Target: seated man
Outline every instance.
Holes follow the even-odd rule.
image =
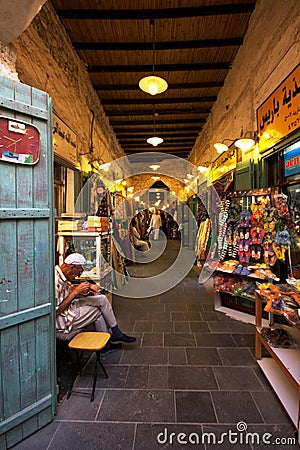
[[[134,247],[138,250],[144,252],[149,250],[149,244],[145,241],[141,240],[140,234],[139,233],[137,229],[137,221],[135,216],[132,220],[132,234]]]
[[[72,286],[71,282],[82,274],[86,260],[80,253],[73,253],[66,257],[62,265],[55,267],[55,278],[56,300],[57,304],[56,309],[56,329],[68,334],[82,331],[88,325],[94,322],[96,331],[102,332],[106,332],[111,328],[111,338],[103,352],[105,353],[120,348],[122,343],[131,343],[136,341],[136,338],[128,336],[119,329],[113,310],[106,296],[100,294],[101,288],[99,285],[90,283],[85,281],[77,285]]]

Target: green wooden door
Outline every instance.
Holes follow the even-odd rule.
[[[0,135],[0,151],[4,144],[13,152],[16,146],[14,142],[22,140],[29,128],[35,126],[40,135],[40,149],[39,160],[35,165],[18,162],[3,161],[3,154],[0,154],[0,325],[0,449],[9,448],[52,420],[55,412],[56,404],[54,297],[53,269],[54,265],[53,196],[53,173],[51,106],[51,100],[47,94],[31,87],[5,78],[0,78],[0,118],[8,123],[20,128],[10,147],[3,137],[3,129]]]
[[[242,162],[237,164],[236,168],[235,179],[235,190],[247,190],[255,188],[255,186],[254,162],[253,160],[249,160],[249,161]]]

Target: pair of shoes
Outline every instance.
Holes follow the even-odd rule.
[[[127,336],[127,335],[123,333],[122,336],[117,338],[113,336],[111,336],[110,341],[113,344],[121,343],[119,344],[126,343],[132,343],[136,341],[136,339],[135,337]]]
[[[121,349],[122,348],[122,344],[120,343],[115,343],[117,344],[112,343],[109,341],[107,345],[100,351],[100,354],[104,356],[105,355],[109,354]]]

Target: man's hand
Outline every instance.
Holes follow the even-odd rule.
[[[74,288],[72,292],[74,293],[75,297],[81,295],[87,295],[89,294],[90,286],[89,282],[85,281],[87,282],[83,282],[76,286]]]
[[[89,287],[90,292],[99,294],[102,288],[99,285],[95,284],[90,284]]]

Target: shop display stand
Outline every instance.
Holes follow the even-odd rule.
[[[241,321],[247,323],[255,324],[255,314],[251,311],[255,311],[255,299],[250,297],[244,296],[243,297],[242,292],[240,295],[226,291],[218,291],[214,290],[214,300],[215,310],[223,313],[231,317]],[[263,282],[272,282],[272,280],[263,280],[259,278],[245,276],[237,274],[220,271],[217,270],[215,273],[221,275],[227,276],[231,278],[236,278],[247,279],[254,282],[256,281]],[[236,305],[236,307],[232,306],[226,306],[225,296],[231,296],[234,304],[234,299],[242,299],[246,300],[249,305],[244,307]],[[249,306],[252,304],[254,306]]]
[[[298,432],[298,443],[299,441],[300,411],[300,346],[296,344],[295,348],[278,348],[270,345],[261,333],[260,330],[263,325],[262,313],[263,309],[263,300],[259,292],[255,291],[256,307],[256,329],[255,352],[256,360],[272,387],[295,426]],[[298,328],[291,326],[291,334],[296,342],[300,344],[300,333]],[[268,352],[268,357],[262,357],[262,351],[263,347]]]
[[[255,324],[255,301],[254,297],[244,296],[242,292],[239,294],[228,291],[214,289],[215,310],[224,313],[229,316],[247,323]],[[259,196],[268,197],[272,206],[273,204],[273,196],[278,193],[278,188],[261,188],[257,189],[232,191],[226,193],[226,200],[229,202],[231,198],[242,202],[242,208],[241,212],[250,214],[250,206]],[[237,280],[242,279],[244,280],[262,283],[273,283],[277,281],[276,278],[262,278],[253,276],[249,276],[232,272],[228,272],[216,269],[215,274],[216,276],[220,275]],[[249,220],[249,225],[232,225],[238,228],[247,229],[251,230],[252,226]],[[237,260],[239,256],[231,257],[229,253],[223,260],[226,264],[226,259],[233,259]],[[243,264],[245,267],[256,265],[251,259],[249,263]],[[234,219],[228,217],[225,223],[235,223]],[[255,246],[256,244],[247,238],[251,245]],[[263,243],[259,243],[260,248]],[[239,264],[242,264],[241,259]]]

